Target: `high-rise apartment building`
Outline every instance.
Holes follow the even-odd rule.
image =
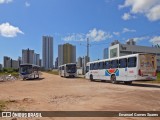
[[[10,62],[10,57],[6,56],[4,56],[3,61],[4,68],[9,68],[11,66],[9,60]]]
[[[39,59],[39,66],[42,67],[42,59]]]
[[[11,59],[10,62],[11,66],[10,67],[14,69],[18,69],[19,68],[19,64],[18,60],[15,60]]]
[[[19,68],[19,64],[18,60],[14,60],[9,57],[5,56],[4,57],[4,68],[9,68],[18,69]]]
[[[28,63],[29,64],[33,64],[34,62],[34,50],[30,50],[29,48],[25,50],[23,48],[22,53],[22,64]]]
[[[19,67],[21,63],[22,65],[22,57],[19,56],[18,59],[18,61]]]
[[[0,64],[0,71],[1,71],[3,67],[2,68],[2,64]]]
[[[36,65],[39,65],[40,54],[34,53],[34,62],[32,62]]]
[[[49,36],[43,36],[42,39],[42,58],[43,66],[46,70],[54,68],[53,67],[53,37]]]
[[[72,45],[73,44],[65,43],[67,44],[59,45],[58,48],[58,65],[60,65],[68,63],[76,63],[76,46]]]
[[[57,56],[55,63],[55,67],[57,70],[58,66],[58,58]]]
[[[63,63],[63,45],[58,45],[58,66],[62,65]]]
[[[78,57],[77,64],[78,67],[82,67],[82,57]]]

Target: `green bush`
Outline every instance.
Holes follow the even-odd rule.
[[[20,71],[19,70],[19,69],[7,68],[3,68],[3,72],[11,73],[16,72]]]

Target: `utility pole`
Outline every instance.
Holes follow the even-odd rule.
[[[90,45],[89,42],[89,38],[87,38],[87,58],[89,58],[89,49]]]

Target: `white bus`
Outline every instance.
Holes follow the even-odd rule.
[[[67,63],[69,64],[60,65],[59,68],[59,75],[62,77],[77,77],[77,70],[76,63]]]
[[[31,64],[21,64],[20,67],[20,71],[19,69],[20,74],[24,81],[24,79],[33,79],[37,78],[38,79],[40,74],[39,71],[40,66]]]
[[[140,53],[142,54],[134,54],[120,57],[108,59],[101,60],[87,63],[86,68],[86,72],[85,77],[86,79],[90,79],[91,81],[96,80],[109,80],[113,83],[118,83],[116,82],[122,81],[126,84],[130,84],[133,82],[131,81],[142,80],[155,80],[157,79],[157,75],[156,71],[157,69],[157,65],[156,56],[152,54],[144,54]]]

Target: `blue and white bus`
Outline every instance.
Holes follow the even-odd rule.
[[[20,67],[20,71],[19,69],[20,73],[20,74],[24,81],[25,78],[26,79],[32,79],[39,78],[40,74],[39,70],[40,66],[32,64],[21,64]]]
[[[157,75],[156,71],[157,69],[157,65],[156,56],[152,54],[145,54],[139,53],[141,54],[136,54],[128,55],[120,57],[113,58],[109,59],[100,60],[92,62],[88,62],[86,66],[86,72],[85,77],[86,79],[90,79],[91,81],[98,80],[106,80],[113,82],[111,83],[116,83],[122,81],[126,84],[130,84],[133,82],[131,81],[144,80],[155,80],[157,79]]]
[[[76,63],[69,63],[61,65],[59,67],[59,75],[62,77],[77,77],[77,68]]]

